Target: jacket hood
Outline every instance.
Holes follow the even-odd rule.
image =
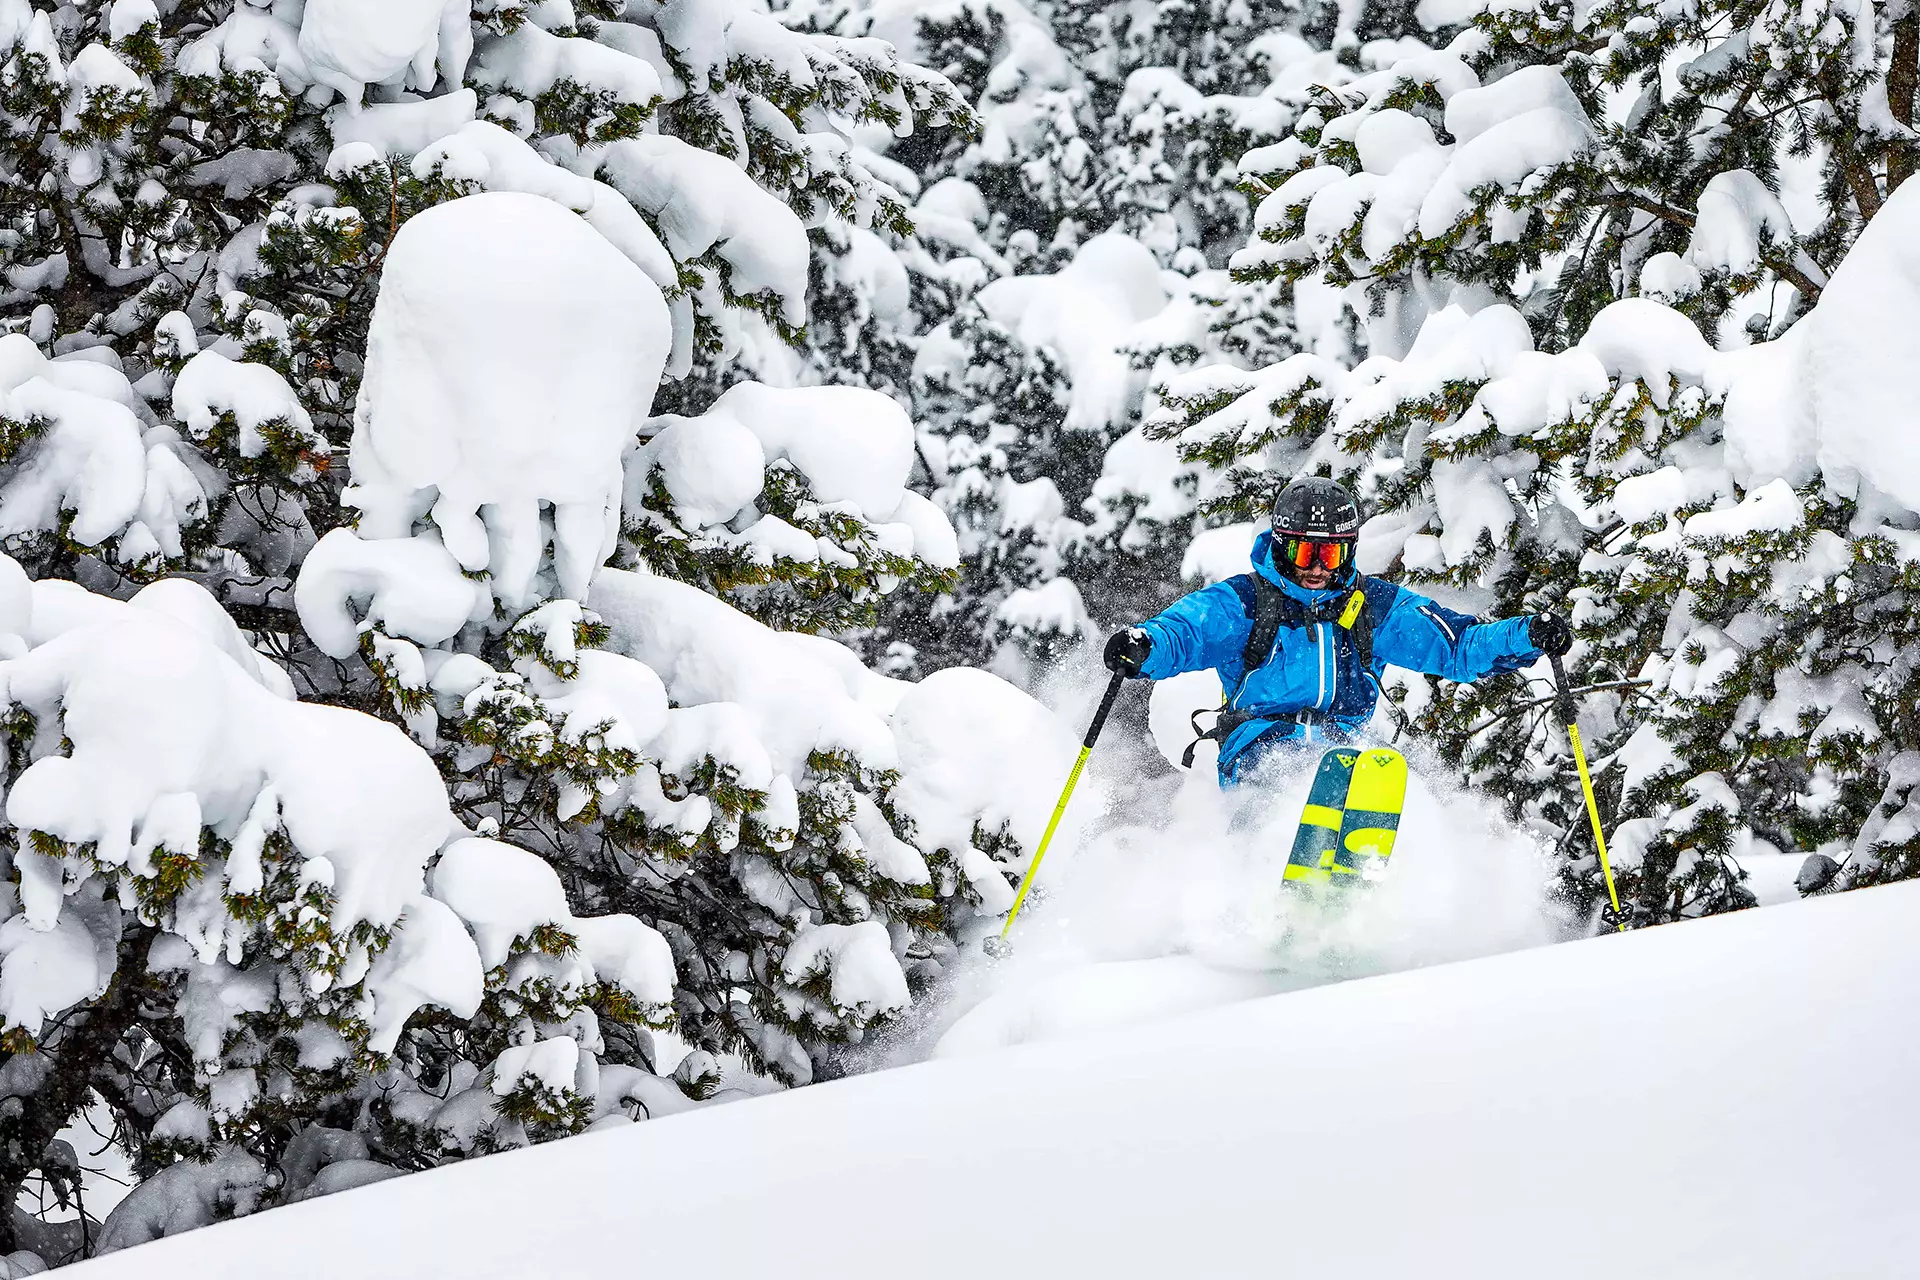
[[[1311,607],[1334,597],[1344,595],[1352,590],[1353,570],[1350,563],[1343,574],[1334,579],[1334,585],[1324,590],[1310,590],[1300,586],[1279,569],[1273,555],[1275,538],[1269,529],[1256,535],[1251,554],[1251,564],[1256,573],[1302,604]]]

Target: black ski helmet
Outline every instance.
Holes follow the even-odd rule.
[[[1276,536],[1337,540],[1354,539],[1357,535],[1361,521],[1357,502],[1347,489],[1333,480],[1317,477],[1305,477],[1293,481],[1284,488],[1273,502],[1272,527]]]

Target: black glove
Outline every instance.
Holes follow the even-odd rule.
[[[1561,617],[1553,613],[1544,613],[1531,617],[1529,624],[1529,640],[1533,647],[1551,656],[1564,657],[1570,649],[1574,638],[1570,625]]]
[[[1151,636],[1135,626],[1117,631],[1107,641],[1104,652],[1104,664],[1113,672],[1130,678],[1139,676],[1143,665],[1152,652]]]

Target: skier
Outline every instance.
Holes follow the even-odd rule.
[[[1218,771],[1223,787],[1237,784],[1278,748],[1315,742],[1348,743],[1371,717],[1380,691],[1379,674],[1388,663],[1463,683],[1530,665],[1544,654],[1565,655],[1573,638],[1567,622],[1552,613],[1487,622],[1456,612],[1403,587],[1356,573],[1352,561],[1361,516],[1356,501],[1344,487],[1326,478],[1298,478],[1274,502],[1270,531],[1258,534],[1251,554],[1253,570],[1189,594],[1148,620],[1115,633],[1105,645],[1105,664],[1117,674],[1159,679],[1209,667],[1218,672],[1227,697],[1216,724],[1201,737],[1219,741]]]

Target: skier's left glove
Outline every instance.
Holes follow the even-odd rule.
[[[1130,678],[1140,676],[1142,667],[1152,652],[1152,638],[1140,628],[1132,627],[1115,632],[1107,641],[1104,652],[1104,664],[1114,673]]]
[[[1529,641],[1535,649],[1554,657],[1564,657],[1570,649],[1574,638],[1570,625],[1555,613],[1543,613],[1532,617],[1529,622]]]

